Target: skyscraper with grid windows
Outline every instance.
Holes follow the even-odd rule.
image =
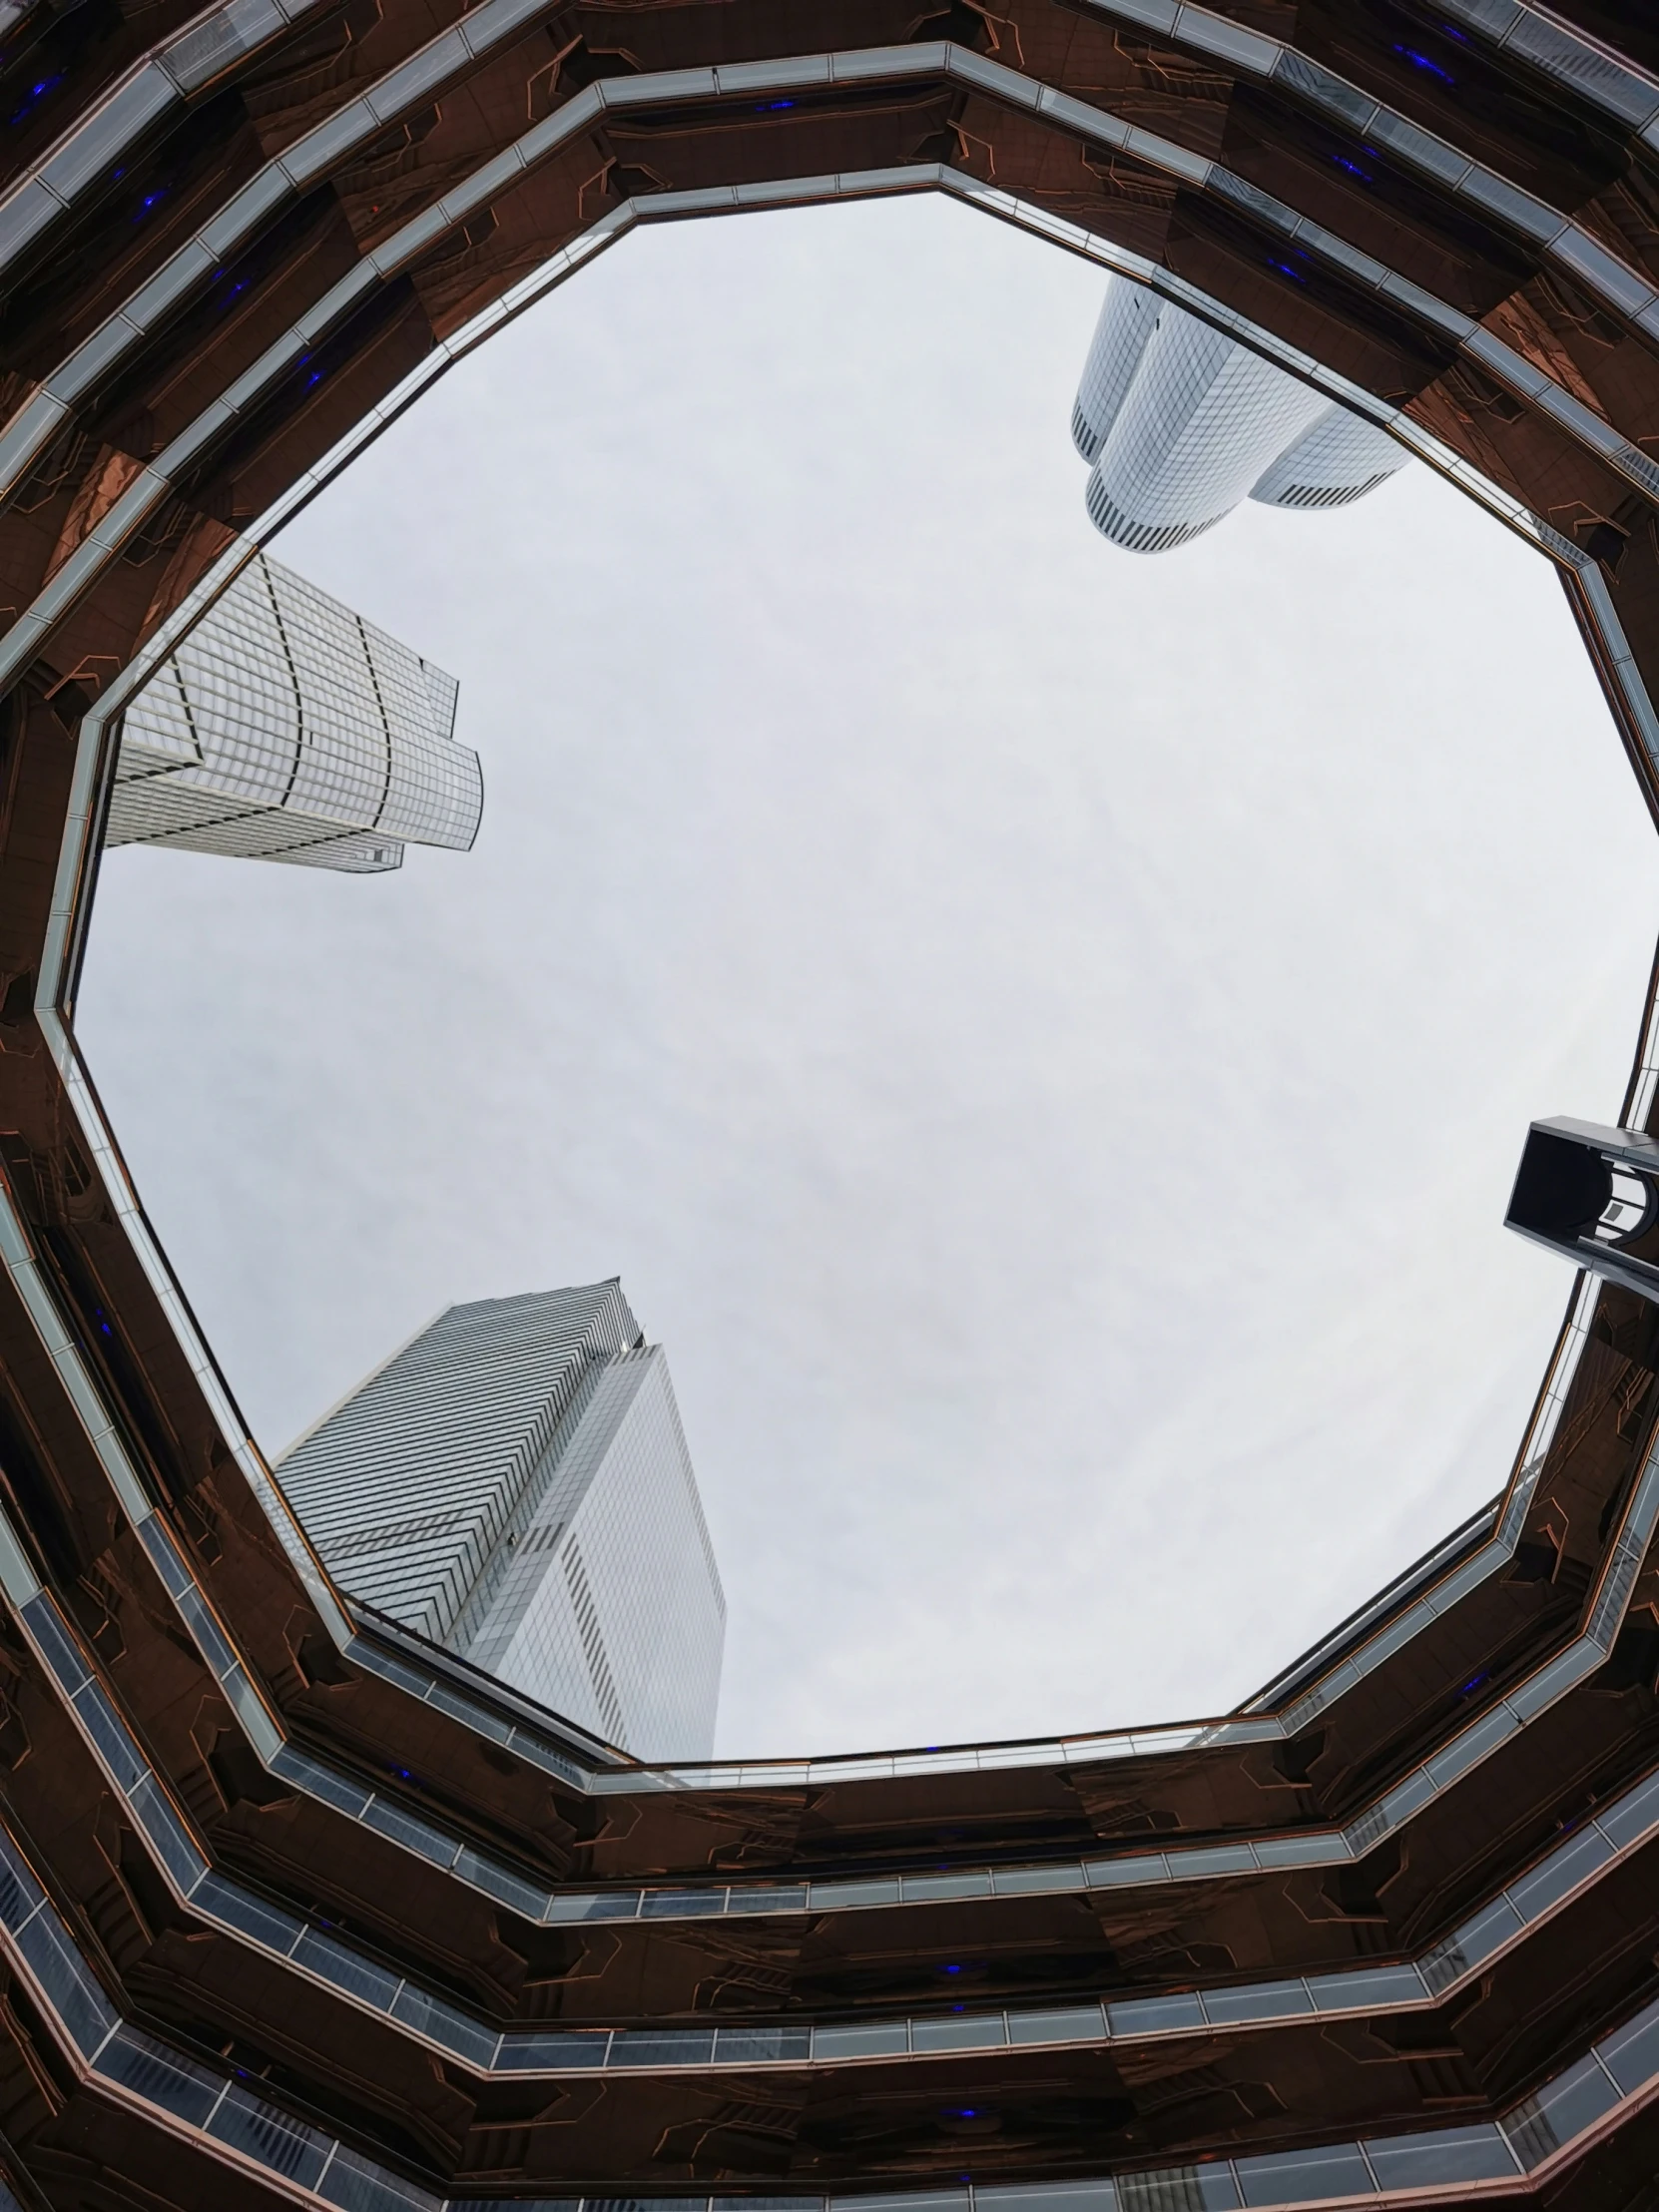
[[[105,827],[107,845],[146,844],[358,873],[378,873],[400,866],[406,842],[467,850],[477,834],[484,796],[478,757],[455,739],[456,680],[297,575],[257,551],[134,697],[125,713]]]
[[[617,1282],[452,1307],[390,1358],[289,1449],[277,1472],[323,1560],[352,1597],[458,1654],[615,1746],[648,1758],[700,1759],[711,1755],[724,1640],[725,1599],[662,1348],[648,1347]]]
[[[1092,467],[1086,490],[1086,510],[1101,533],[1126,550],[1149,553],[1171,550],[1208,531],[1247,496],[1258,503],[1303,509],[1339,507],[1369,494],[1405,464],[1406,452],[1386,431],[1142,285],[1114,276],[1108,289],[1074,404],[1071,431],[1079,453]]]

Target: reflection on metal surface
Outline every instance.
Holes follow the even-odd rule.
[[[1621,2106],[1643,2104],[1659,2081],[1658,2001],[1642,2009],[1493,2123],[1463,2124],[1285,2150],[1050,2184],[962,2186],[881,2196],[792,2195],[784,2201],[797,2212],[1145,2212],[1195,2204],[1211,2211],[1360,2201],[1385,2194],[1391,2202],[1470,2181],[1551,2181],[1583,2137],[1605,2132]],[[0,1826],[0,1921],[6,1946],[66,2047],[90,2073],[116,2086],[170,2129],[195,2131],[250,2165],[277,2174],[295,2193],[354,2212],[482,2212],[504,2200],[442,2199],[317,2129],[303,2125],[235,2081],[119,2019],[9,1835]],[[721,2198],[673,2196],[654,2200],[668,2212],[717,2212]],[[523,2210],[557,2204],[562,2212],[601,2212],[591,2199],[519,2198]]]
[[[1349,1],[1275,35],[1177,0],[1031,0],[1012,16],[897,9],[776,11],[749,0],[612,14],[492,0],[448,20],[395,1],[305,14],[241,0],[195,20],[161,0],[144,17],[23,9],[1,62],[0,188],[19,194],[0,428],[7,785],[0,813],[0,1574],[19,1623],[0,1642],[0,1815],[17,1842],[0,2058],[8,2163],[20,2200],[78,2212],[93,2170],[158,2203],[324,2201],[338,2206],[902,2204],[948,2212],[1148,2212],[1464,2191],[1602,2212],[1659,2168],[1647,1787],[1659,1701],[1659,1561],[1650,1566],[1659,1336],[1627,1280],[1652,1232],[1640,1160],[1618,1157],[1580,1235],[1583,1276],[1505,1496],[1233,1715],[1177,1727],[829,1759],[645,1768],[417,1635],[344,1602],[283,1503],[152,1235],[73,1041],[71,1008],[122,711],[276,528],[455,360],[642,222],[933,190],[1136,281],[1439,470],[1557,563],[1649,808],[1659,809],[1659,368],[1652,170],[1659,40],[1584,0],[1567,12],[1476,0],[1401,33]],[[1621,1124],[1647,1136],[1659,1065],[1652,1003]],[[1319,504],[1315,423],[1260,490]],[[534,2066],[578,2047],[587,2081],[537,2082]]]

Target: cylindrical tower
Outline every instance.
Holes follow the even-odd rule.
[[[1166,303],[1161,308],[1096,458],[1086,493],[1089,516],[1106,537],[1129,550],[1156,553],[1184,543],[1212,527],[1243,499],[1279,454],[1299,441],[1330,405],[1325,397],[1208,325]]]
[[[1374,490],[1404,465],[1410,455],[1382,427],[1334,402],[1303,436],[1268,467],[1249,494],[1260,503],[1304,509],[1344,506]]]
[[[1074,402],[1071,425],[1073,438],[1081,457],[1092,465],[1116,418],[1165,303],[1149,287],[1115,276],[1109,283]]]

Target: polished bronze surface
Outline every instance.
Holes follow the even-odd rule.
[[[1259,1709],[1282,1726],[934,1771],[654,1779],[571,1739],[570,1780],[514,1747],[512,1706],[456,1669],[390,1680],[408,1642],[341,1615],[299,1570],[259,1492],[259,1455],[201,1378],[55,1040],[93,887],[74,840],[82,725],[214,563],[423,361],[535,269],[609,220],[693,213],[671,196],[966,189],[1122,250],[1382,401],[1538,519],[1607,687],[1644,797],[1659,812],[1639,693],[1659,669],[1659,138],[1634,122],[1659,45],[1648,11],[1615,4],[1442,13],[1389,0],[1269,0],[1207,12],[1079,0],[895,7],[885,0],[427,6],[404,0],[219,8],[15,7],[0,60],[0,654],[9,654],[0,784],[0,1497],[23,1566],[74,1626],[83,1654],[214,1867],[490,2028],[879,2021],[1134,1998],[1421,1958],[1659,1763],[1659,1563],[1621,1543],[1655,1435],[1659,1311],[1623,1289],[1602,1290],[1541,1465],[1520,1469],[1508,1559],[1385,1649],[1416,1588]],[[781,2066],[488,2073],[230,1932],[183,1898],[14,1597],[0,1612],[0,1814],[117,2011],[436,2198],[860,2192],[1133,2172],[1503,2114],[1659,1992],[1658,1841],[1633,1847],[1432,2006],[1152,2036]],[[211,1665],[110,1472],[114,1454],[186,1559],[280,1737],[543,1890],[729,1886],[1050,1866],[1168,1851],[1171,1880],[897,1904],[545,1924],[272,1771],[271,1746]],[[20,2199],[68,2208],[315,2201],[115,2090],[75,2059],[28,1965],[7,1949],[0,2006],[0,2158]],[[1474,2191],[1633,2211],[1653,2204],[1659,2123],[1639,2096],[1550,2165]],[[1464,1772],[1448,1750],[1610,1620],[1605,1653]],[[1348,1829],[1346,1862],[1182,1875],[1181,1850]],[[1366,1843],[1369,1811],[1445,1759],[1445,1786]],[[1428,1578],[1442,1589],[1484,1529]]]

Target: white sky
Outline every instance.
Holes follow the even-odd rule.
[[[1617,1115],[1659,914],[1653,835],[1552,572],[1419,466],[1344,514],[1245,509],[1194,546],[1152,560],[1116,552],[1087,524],[1068,411],[1103,287],[1099,273],[945,202],[905,202],[676,227],[633,238],[452,374],[275,544],[275,553],[460,678],[460,734],[484,758],[485,826],[471,855],[412,851],[400,875],[372,880],[133,848],[105,864],[80,1029],[145,1200],[257,1433],[272,1452],[443,1304],[616,1275],[670,1360],[731,1605],[719,1748],[759,1755],[1041,1733],[1212,1712],[1244,1696],[1503,1482],[1570,1285],[1567,1271],[1498,1226],[1528,1118]]]

